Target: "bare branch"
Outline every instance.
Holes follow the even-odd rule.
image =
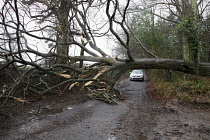
[[[110,26],[110,30],[112,33],[118,40],[122,45],[123,46],[126,48],[128,57],[130,61],[134,61],[133,57],[131,55],[130,50],[128,46],[126,44],[114,30],[113,28],[113,24],[114,20],[116,23],[115,18],[116,12],[118,8],[118,0],[115,0],[116,3],[114,7],[114,10],[111,16],[110,13],[110,9],[111,3],[110,5],[111,0],[108,0],[106,10],[106,14],[109,20]],[[120,23],[121,27],[123,26],[122,23]],[[125,29],[124,26],[123,28]]]

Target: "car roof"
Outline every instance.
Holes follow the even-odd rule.
[[[143,71],[141,70],[132,70],[135,71]]]

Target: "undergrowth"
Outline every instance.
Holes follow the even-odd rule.
[[[156,90],[156,94],[163,99],[170,100],[175,100],[179,102],[196,103],[206,103],[210,104],[210,77],[194,76],[185,74],[178,72],[169,72],[170,77],[166,76],[165,72],[161,72],[160,70],[154,70],[156,71],[152,71],[150,75],[150,79],[152,87]]]

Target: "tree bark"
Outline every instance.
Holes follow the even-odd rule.
[[[196,74],[194,70],[194,63],[191,61],[185,62],[187,61],[182,60],[168,59],[139,59],[134,62],[128,63],[119,63],[113,66],[114,67],[109,70],[114,70],[119,69],[124,70],[141,69],[162,69],[178,71],[190,74]],[[205,76],[210,76],[210,63],[199,63],[199,70],[198,75]]]
[[[69,35],[69,21],[68,19],[71,6],[70,5],[66,0],[62,0],[57,14],[57,46],[57,53],[63,55],[68,56],[69,50],[69,45],[67,45],[67,42],[71,42],[70,37],[71,39],[71,35]],[[67,64],[67,58],[58,56],[56,60],[56,64]],[[61,43],[63,44],[60,44]]]

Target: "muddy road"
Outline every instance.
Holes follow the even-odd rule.
[[[47,140],[148,140],[170,140],[168,139],[177,140],[210,140],[210,112],[204,112],[169,103],[163,105],[150,99],[146,94],[147,82],[140,82],[130,81],[127,79],[118,85],[122,90],[127,98],[127,101],[120,101],[118,105],[112,105],[102,102],[94,100],[90,100],[84,103],[77,105],[66,105],[61,107],[52,113],[44,113],[41,115],[32,115],[26,118],[16,118],[10,130],[4,132],[0,135],[0,139],[6,139],[4,140],[14,139]],[[45,108],[52,109],[49,105]],[[29,111],[33,113],[33,110]]]

